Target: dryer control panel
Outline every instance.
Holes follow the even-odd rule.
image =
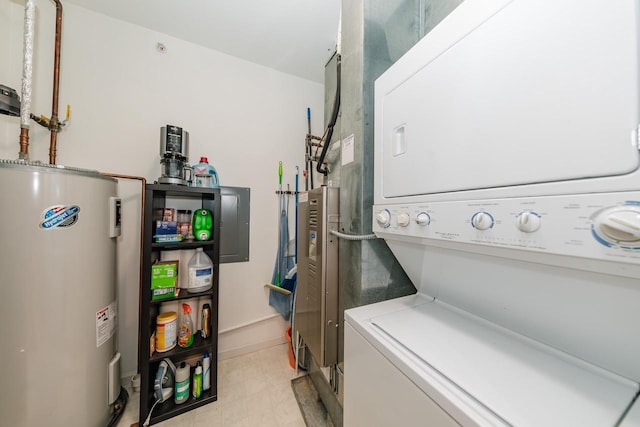
[[[432,240],[466,243],[498,247],[629,263],[640,264],[640,192],[621,192],[615,193],[495,199],[468,201],[456,201],[395,205],[374,205],[373,231],[384,239],[420,241],[425,244]]]

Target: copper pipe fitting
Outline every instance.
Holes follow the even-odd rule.
[[[24,127],[21,127],[20,138],[20,142],[19,159],[22,160],[28,160],[29,158],[28,154],[29,136],[29,129]]]

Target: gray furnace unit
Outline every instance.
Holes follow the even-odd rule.
[[[333,230],[337,231],[339,226],[339,189],[324,186],[309,191],[306,196],[301,197],[299,203],[298,240],[298,262],[295,313],[295,328],[302,338],[317,364],[322,367],[338,363],[338,238],[329,233]]]

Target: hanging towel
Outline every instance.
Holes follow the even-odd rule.
[[[289,242],[288,217],[288,197],[281,193],[280,196],[280,211],[278,245],[277,252],[271,284],[278,287],[288,287],[287,291],[292,291],[295,286],[295,280],[292,275],[288,276],[290,271],[295,267],[295,250],[290,250],[290,246],[295,246],[295,242]],[[286,295],[276,290],[270,289],[269,304],[273,307],[287,320],[289,319],[292,306],[292,300],[291,295]]]
[[[283,279],[280,287],[292,293],[288,295],[270,289],[269,300],[269,304],[273,307],[282,315],[285,320],[289,320],[293,309],[293,297],[296,286],[297,275],[294,267]]]

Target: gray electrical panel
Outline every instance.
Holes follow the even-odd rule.
[[[322,367],[338,363],[338,329],[339,325],[338,308],[338,237],[332,235],[329,231],[339,229],[339,189],[324,186],[310,191],[300,199],[298,207],[298,262],[295,313],[295,326],[318,365]]]
[[[220,263],[244,262],[249,261],[250,199],[250,188],[220,186],[221,198],[220,256]]]

